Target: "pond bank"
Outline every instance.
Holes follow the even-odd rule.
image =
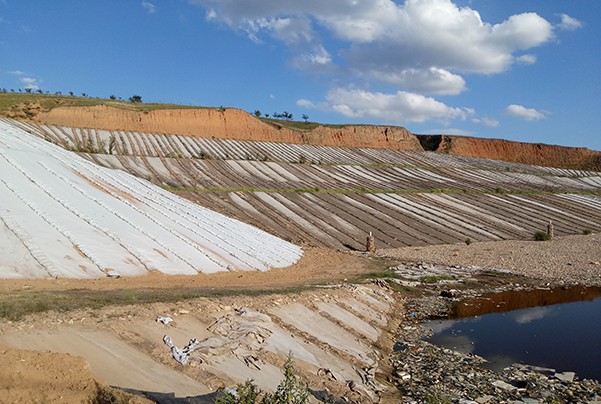
[[[474,266],[446,265],[423,263],[405,263],[394,268],[388,282],[407,288],[414,288],[414,296],[406,304],[407,315],[400,325],[394,352],[390,360],[394,369],[390,378],[404,397],[401,402],[438,402],[485,403],[516,402],[531,403],[566,402],[601,403],[601,384],[595,380],[584,380],[572,372],[563,372],[521,364],[513,364],[498,372],[485,368],[485,359],[471,353],[463,353],[435,345],[424,340],[433,333],[424,322],[431,318],[442,318],[452,314],[454,305],[461,301],[495,293],[502,297],[499,302],[503,301],[510,309],[517,299],[511,299],[512,294],[543,287],[548,289],[554,286],[565,287],[564,299],[571,300],[570,293],[566,282],[552,282],[548,279],[520,277],[506,270],[495,271]],[[521,305],[544,304],[544,299],[523,299]],[[572,295],[581,295],[585,300],[588,295],[581,288],[572,290]],[[517,296],[529,296],[525,292]]]

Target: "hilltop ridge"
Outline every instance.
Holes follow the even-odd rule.
[[[601,171],[601,152],[590,149],[482,138],[443,135],[415,135],[403,127],[370,125],[329,125],[259,118],[236,108],[217,108],[193,107],[170,104],[129,103],[122,101],[93,98],[35,94],[21,94],[5,93],[0,95],[0,116],[51,125],[93,129],[118,130],[134,132],[188,135],[203,138],[243,140],[357,148],[373,148],[403,151],[430,151],[458,156],[478,157],[551,167]]]

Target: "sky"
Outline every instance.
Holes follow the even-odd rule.
[[[415,133],[442,133],[601,149],[601,1],[597,0],[179,0],[132,0],[68,1],[0,0],[0,88],[84,94],[95,97],[142,95],[143,102],[164,102],[188,105],[232,107],[270,115],[287,111],[298,121],[305,114],[312,121],[327,123],[353,123],[403,126]]]

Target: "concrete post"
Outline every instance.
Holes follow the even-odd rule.
[[[550,220],[548,225],[547,228],[547,234],[552,240],[555,236],[555,231],[554,226],[551,220]]]
[[[366,243],[366,250],[368,253],[372,253],[372,254],[376,252],[375,240],[372,234],[372,232],[369,232]]]

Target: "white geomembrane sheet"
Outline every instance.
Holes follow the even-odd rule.
[[[303,253],[300,248],[256,228],[194,204],[146,181],[118,170],[103,168],[4,121],[0,121],[0,267],[0,278],[41,278],[54,277],[85,278],[104,277],[112,270],[123,276],[143,275],[149,271],[158,271],[168,274],[184,274],[211,273],[230,270],[267,270],[273,267],[284,267],[295,263]]]

